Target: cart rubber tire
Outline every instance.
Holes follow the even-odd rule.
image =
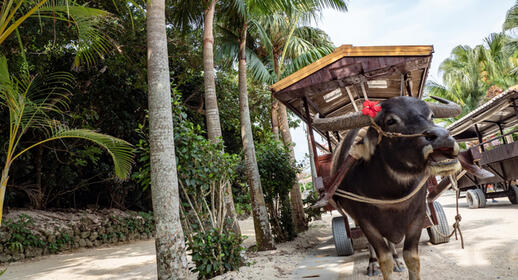
[[[351,256],[354,252],[352,241],[347,234],[344,217],[334,217],[332,220],[332,229],[335,246],[338,256]]]
[[[518,204],[518,187],[516,185],[512,185],[511,187],[510,185],[509,193],[508,197],[509,199],[512,204]]]
[[[466,198],[468,206],[471,209],[479,208],[480,203],[478,195],[473,189],[471,189],[466,192]]]
[[[486,206],[486,198],[484,193],[482,189],[476,188],[478,189],[474,189],[478,197],[479,203],[479,208],[485,208]]]
[[[440,235],[435,231],[437,231],[446,236],[450,234],[450,228],[446,216],[442,207],[440,203],[434,200],[433,204],[438,220],[438,225],[434,225],[426,229],[430,238],[430,242],[435,245],[449,242],[449,237],[445,237]],[[427,205],[427,213],[430,214],[429,210]]]

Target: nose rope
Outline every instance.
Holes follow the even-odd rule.
[[[422,133],[414,134],[405,134],[394,132],[389,132],[383,131],[383,129],[377,124],[376,123],[372,117],[369,117],[370,121],[373,127],[378,133],[378,144],[382,141],[382,137],[393,138],[408,138],[425,136],[426,135]]]

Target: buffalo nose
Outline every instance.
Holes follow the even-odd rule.
[[[434,127],[432,128],[427,130],[423,133],[426,140],[432,143],[436,142],[438,139],[443,140],[449,138],[449,131],[443,128],[439,127]]]

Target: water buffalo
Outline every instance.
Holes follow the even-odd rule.
[[[348,154],[354,154],[357,159],[339,184],[338,189],[371,198],[389,200],[401,198],[412,192],[421,181],[430,176],[439,175],[452,175],[462,168],[457,158],[459,147],[447,130],[434,124],[432,118],[444,118],[456,116],[461,112],[461,108],[456,104],[440,98],[434,98],[442,103],[428,103],[412,97],[395,97],[381,103],[381,110],[373,119],[377,127],[373,126],[369,117],[358,112],[330,118],[315,118],[313,125],[323,130],[334,131],[350,130],[349,134],[339,145],[333,157],[333,169],[340,166]],[[399,243],[404,239],[403,257],[409,272],[409,279],[420,279],[420,263],[418,253],[418,244],[426,213],[426,206],[425,202],[426,188],[421,188],[416,194],[406,201],[395,204],[372,204],[355,201],[338,196],[333,197],[337,207],[349,214],[362,229],[368,240],[375,250],[384,279],[392,279],[392,273],[395,265],[392,247],[384,241]],[[351,141],[361,127],[369,127],[361,141],[354,145],[351,152]],[[397,137],[398,132],[401,135],[413,135],[413,137]]]

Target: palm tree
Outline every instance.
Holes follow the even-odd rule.
[[[221,129],[215,83],[214,60],[213,46],[214,48],[213,23],[217,0],[205,0],[203,1],[183,0],[172,1],[172,8],[169,17],[173,23],[181,29],[189,25],[194,25],[201,26],[203,20],[203,54],[204,82],[205,92],[204,96],[205,104],[205,114],[207,126],[208,139],[214,142],[221,141]],[[226,184],[225,196],[226,206],[228,210],[228,215],[233,221],[233,229],[236,234],[241,234],[237,218],[231,186]]]
[[[150,131],[150,154],[152,201],[156,226],[156,236],[155,243],[157,256],[158,279],[185,279],[188,275],[188,271],[183,232],[180,219],[178,181],[176,167],[171,100],[171,95],[165,20],[165,0],[150,0],[147,6],[147,33],[148,55],[148,95]]]
[[[266,83],[271,84],[285,76],[290,74],[323,56],[332,52],[334,47],[326,33],[318,29],[307,26],[298,26],[298,21],[303,16],[299,14],[289,17],[285,14],[277,13],[264,18],[256,25],[253,34],[256,35],[260,44],[255,50],[256,56],[263,59],[252,59],[251,69],[252,77],[259,79]],[[285,106],[277,100],[273,98],[272,103],[272,120],[274,135],[277,139],[276,131],[280,130],[284,144],[289,147],[291,158],[295,161],[295,157],[291,135],[289,128],[287,111]],[[304,231],[307,226],[304,216],[304,212],[300,190],[298,184],[294,184],[290,193],[292,208],[292,212],[297,232]]]
[[[42,19],[52,18],[52,19],[70,23],[71,28],[75,29],[78,37],[76,42],[70,42],[68,48],[73,47],[76,51],[76,53],[72,67],[76,69],[83,64],[89,66],[95,63],[97,57],[102,57],[112,49],[112,44],[106,33],[102,32],[100,28],[105,20],[111,17],[108,12],[78,4],[70,0],[55,0],[48,4],[48,0],[40,0],[25,13],[20,15],[22,4],[30,1],[20,0],[9,0],[3,2],[0,12],[0,46],[13,32],[17,32],[17,28],[26,21],[29,17],[36,16]],[[23,49],[21,51],[23,55]]]
[[[227,38],[226,46],[220,54],[224,56],[223,58],[233,63],[237,56],[238,66],[238,78],[241,133],[249,186],[249,190],[252,204],[252,210],[257,246],[259,251],[275,249],[274,242],[266,209],[265,202],[256,156],[251,124],[248,99],[247,82],[247,43],[248,25],[254,22],[257,16],[264,15],[274,9],[273,1],[264,1],[260,3],[255,3],[255,1],[240,0],[236,0],[229,3],[224,9],[224,25],[219,26],[222,32]]]
[[[505,20],[503,26],[503,30],[505,31],[513,29],[517,27],[518,27],[518,0],[507,12]]]
[[[71,138],[77,138],[91,141],[106,149],[113,159],[116,176],[123,179],[129,176],[133,160],[132,145],[120,139],[93,131],[84,129],[70,129],[58,121],[51,118],[50,114],[62,114],[62,108],[67,108],[67,97],[70,93],[69,86],[73,79],[69,73],[57,73],[45,76],[31,76],[25,72],[19,77],[9,74],[7,60],[4,56],[0,55],[0,106],[6,107],[9,113],[9,136],[6,157],[0,181],[0,222],[2,213],[4,198],[9,176],[9,171],[15,160],[29,150],[46,142]],[[19,151],[22,137],[31,129],[40,129],[47,137]]]
[[[460,104],[463,109],[462,115],[467,113],[478,107],[486,92],[486,87],[482,80],[482,63],[481,65],[482,50],[480,47],[472,48],[468,46],[457,46],[452,50],[450,58],[445,59],[440,65],[439,70],[442,74],[442,78],[444,85],[434,82],[429,82],[427,86],[427,93],[430,95],[435,95],[449,99]]]
[[[494,33],[485,38],[483,45],[478,45],[473,48],[466,46],[458,46],[453,49],[450,57],[442,62],[439,69],[442,74],[443,85],[432,81],[427,84],[427,94],[440,96],[458,102],[463,108],[463,113],[458,118],[476,108],[482,103],[492,97],[494,92],[498,93],[518,83],[518,77],[515,70],[517,65],[515,56],[506,49],[510,37],[503,33]]]

